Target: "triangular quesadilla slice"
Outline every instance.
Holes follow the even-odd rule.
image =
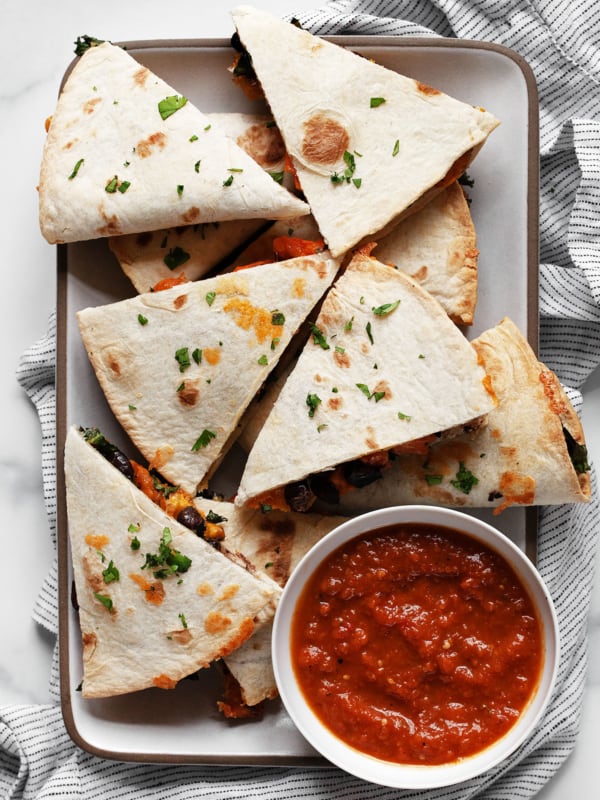
[[[89,48],[76,63],[61,92],[44,147],[39,188],[40,225],[43,235],[50,243],[69,242],[191,224],[248,218],[278,219],[309,212],[307,205],[275,182],[254,160],[183,96],[121,48],[106,42]]]
[[[183,274],[190,280],[196,280],[202,277],[250,239],[267,224],[267,220],[257,219],[241,219],[181,226],[153,231],[110,237],[108,241],[111,250],[119,262],[121,267],[138,292],[147,292],[160,281],[176,278]],[[209,124],[214,125],[231,138],[279,183],[285,182],[284,162],[285,152],[280,133],[268,115],[237,113],[206,113]]]
[[[455,181],[443,190],[418,211],[395,226],[383,238],[373,237],[377,244],[374,254],[380,261],[393,265],[409,274],[443,306],[449,316],[457,325],[473,325],[477,298],[478,276],[478,252],[476,244],[476,234],[466,197],[460,184]]]
[[[324,299],[310,339],[289,376],[248,457],[235,504],[265,504],[285,509],[304,510],[320,495],[362,486],[375,479],[397,453],[408,450],[422,452],[441,435],[454,435],[465,427],[479,426],[496,403],[490,379],[479,363],[474,349],[437,302],[407,274],[383,264],[359,251]]]
[[[425,455],[400,455],[382,478],[359,493],[344,495],[335,507],[348,513],[404,503],[431,503],[461,507],[493,508],[496,515],[509,506],[549,505],[588,501],[590,497],[590,474],[583,429],[578,416],[555,374],[538,360],[524,336],[510,319],[504,318],[501,323],[480,335],[472,343],[492,381],[498,400],[497,408],[489,412],[487,426],[445,442],[434,443]]]
[[[88,443],[74,426],[68,432],[65,448],[65,475],[69,534],[83,649],[83,672],[82,693],[84,697],[106,697],[153,687],[173,688],[178,681],[235,650],[253,634],[258,616],[273,606],[274,592],[270,583],[240,566],[163,511],[124,474]]]
[[[346,520],[340,516],[325,516],[313,513],[299,514],[264,509],[238,508],[232,503],[197,497],[193,503],[208,519],[217,519],[224,529],[224,538],[220,545],[229,552],[241,555],[254,569],[270,576],[280,587],[284,587],[295,566],[310,548],[333,528]],[[242,704],[251,707],[277,696],[277,687],[273,673],[271,655],[271,639],[272,623],[260,627],[241,647],[223,659],[226,666],[239,686]],[[222,709],[226,714],[231,713],[223,702]]]
[[[77,317],[83,342],[99,382],[115,416],[148,462],[158,469],[165,478],[192,493],[206,481],[232,443],[240,417],[280,357],[295,332],[334,279],[339,263],[322,253],[183,284],[162,291],[146,293],[122,301],[79,311]]]
[[[272,15],[245,5],[231,12],[241,43],[249,52],[254,69],[292,161],[307,202],[332,253],[336,256],[423,204],[445,186],[459,178],[499,122],[491,113],[453,98],[433,88],[388,69],[334,43],[315,36]]]

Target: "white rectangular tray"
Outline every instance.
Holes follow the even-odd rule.
[[[323,763],[289,720],[279,701],[270,701],[260,721],[227,721],[215,707],[222,687],[215,670],[204,670],[196,680],[184,680],[171,692],[152,689],[110,699],[84,701],[77,689],[82,676],[80,634],[77,614],[71,603],[71,573],[64,491],[62,452],[66,430],[70,424],[96,426],[132,457],[134,448],[116,422],[100,390],[79,337],[74,313],[80,308],[116,301],[134,293],[103,240],[58,247],[57,463],[59,480],[59,553],[61,702],[67,730],[80,747],[99,756],[126,761],[192,763],[298,765]],[[538,179],[538,112],[536,86],[530,69],[516,53],[495,45],[443,39],[405,39],[363,36],[331,38],[379,63],[420,80],[469,103],[486,107],[502,121],[468,171],[475,184],[469,191],[479,250],[479,294],[475,322],[468,335],[471,339],[509,315],[537,351]],[[228,40],[127,42],[128,53],[157,73],[204,112],[229,111],[264,111],[234,86],[227,68],[234,58]],[[512,508],[492,520],[535,559],[536,511]],[[474,512],[492,522],[491,512]]]

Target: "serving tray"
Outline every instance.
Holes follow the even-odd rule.
[[[113,302],[135,293],[104,240],[58,246],[57,440],[60,670],[62,710],[68,733],[81,748],[102,757],[128,761],[231,764],[312,765],[323,762],[295,728],[278,700],[268,702],[261,720],[227,721],[215,707],[221,692],[221,678],[212,668],[168,691],[153,689],[109,699],[84,700],[78,690],[82,675],[81,646],[78,618],[70,599],[72,582],[63,473],[63,444],[70,424],[96,426],[132,457],[136,451],[115,420],[98,385],[79,336],[75,315],[79,308]],[[538,331],[538,111],[536,85],[531,70],[519,55],[498,45],[459,40],[358,36],[327,37],[391,69],[423,81],[461,100],[487,108],[502,121],[469,169],[471,210],[478,237],[479,259],[479,291],[475,322],[467,334],[472,339],[508,315],[523,332],[537,353]],[[205,112],[264,112],[264,105],[248,100],[233,82],[227,69],[234,57],[227,39],[127,42],[127,51]],[[535,560],[537,517],[535,509],[511,508],[494,518],[491,511],[471,511],[500,528]],[[244,457],[235,449],[215,478],[214,488],[227,493],[241,472]]]

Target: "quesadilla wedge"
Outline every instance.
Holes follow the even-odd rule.
[[[476,431],[431,446],[426,455],[400,455],[381,479],[358,493],[341,497],[336,509],[348,513],[410,502],[467,507],[493,508],[496,515],[511,506],[548,505],[590,501],[590,475],[583,429],[578,416],[555,374],[539,361],[524,336],[510,319],[505,318],[499,324],[480,335],[472,343],[492,381],[498,400],[498,406],[488,414],[488,425]]]
[[[264,572],[274,580],[280,587],[284,587],[292,571],[310,547],[346,518],[338,516],[325,516],[312,513],[298,514],[237,507],[232,503],[197,497],[193,503],[202,514],[210,519],[217,519],[224,530],[224,538],[221,545],[227,551],[243,557],[255,570]],[[278,695],[272,668],[271,653],[271,639],[272,623],[260,627],[241,647],[222,659],[239,686],[242,704],[251,707]],[[228,713],[226,702],[221,705],[224,712]]]
[[[490,379],[479,363],[474,349],[437,302],[407,274],[382,264],[362,251],[357,253],[324,299],[310,339],[284,385],[249,454],[236,499],[236,505],[265,503],[286,510],[306,510],[318,496],[362,486],[377,478],[393,456],[401,451],[425,452],[432,440],[480,425],[496,403]]]
[[[69,535],[83,648],[83,696],[89,698],[107,697],[152,687],[173,688],[178,681],[233,651],[254,633],[258,615],[273,607],[274,592],[271,583],[241,567],[163,511],[124,474],[88,443],[74,426],[68,430],[65,448],[65,473]]]
[[[231,13],[239,38],[251,57],[251,62],[295,168],[299,182],[321,232],[333,255],[340,255],[355,244],[415,210],[462,174],[499,122],[491,113],[453,98],[433,88],[388,69],[342,47],[250,6],[240,6]]]
[[[456,180],[440,192],[421,209],[402,221],[381,238],[375,237],[377,247],[374,253],[378,260],[395,266],[407,272],[442,305],[451,319],[458,325],[473,325],[477,296],[478,274],[478,251],[476,245],[476,234],[466,198],[461,186]]]
[[[250,239],[267,224],[267,220],[255,219],[241,219],[181,226],[140,233],[108,237],[109,247],[119,262],[122,269],[139,293],[148,291],[160,281],[184,275],[190,280],[196,280],[202,277]],[[284,182],[284,145],[278,130],[267,115],[236,113],[207,113],[208,124],[214,125],[233,140],[279,183]]]
[[[73,68],[61,92],[44,147],[39,186],[40,225],[42,233],[49,243],[70,242],[177,226],[236,219],[275,219],[308,213],[307,205],[275,182],[247,153],[209,121],[192,103],[120,47],[105,42],[87,49]]]
[[[299,326],[334,279],[339,263],[322,253],[183,284],[161,291],[146,293],[111,304],[79,310],[77,317],[82,340],[103,392],[116,417],[148,462],[162,473],[166,479],[192,493],[206,482],[232,443],[240,417],[265,380]]]

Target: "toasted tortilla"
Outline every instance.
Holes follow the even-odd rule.
[[[475,432],[432,445],[426,457],[400,455],[380,480],[358,492],[345,494],[336,510],[351,513],[397,504],[414,502],[463,507],[493,508],[496,515],[509,506],[549,505],[590,501],[590,475],[582,426],[578,416],[554,373],[538,360],[524,336],[510,319],[506,318],[472,342],[493,383],[498,399],[498,406],[488,414],[488,425]]]
[[[258,266],[249,270],[184,284],[162,291],[143,294],[118,302],[79,311],[77,315],[82,340],[101,387],[117,419],[149,463],[169,481],[192,493],[206,482],[233,441],[241,415],[279,359],[294,333],[336,276],[338,262],[324,254]]]
[[[374,253],[378,260],[395,266],[407,272],[442,305],[451,319],[458,325],[473,325],[477,299],[478,271],[478,252],[476,244],[476,234],[465,194],[458,182],[453,182],[432,199],[420,210],[401,222],[382,238],[376,237],[377,247]]]
[[[496,406],[493,390],[472,346],[448,317],[441,305],[405,273],[383,264],[359,251],[324,299],[312,335],[282,389],[249,454],[236,499],[236,504],[272,502],[260,497],[318,473],[334,469],[338,465],[393,449],[424,443],[442,433],[467,424],[479,424],[483,416]]]
[[[172,87],[139,63],[122,48],[106,42],[88,49],[75,65],[61,92],[44,147],[39,187],[40,230],[49,243],[70,242],[185,225],[242,219],[277,219],[308,213],[307,205],[276,183],[249,155]]]
[[[179,680],[223,657],[242,645],[255,631],[259,614],[271,616],[275,594],[270,584],[225,556],[165,513],[99,453],[72,427],[68,432],[65,448],[65,475],[69,534],[83,648],[83,672],[82,695],[87,698],[107,697],[152,687],[173,688]],[[145,568],[146,554],[156,555],[168,531],[168,550],[192,560],[187,569],[166,575],[154,574],[166,565]]]
[[[314,544],[347,518],[338,516],[324,516],[312,513],[302,514],[287,513],[274,510],[268,512],[249,508],[238,509],[233,503],[217,501],[196,497],[193,504],[205,515],[212,512],[225,520],[221,522],[226,534],[221,546],[228,551],[241,556],[258,571],[266,573],[281,587],[285,585],[297,563]],[[254,706],[266,699],[277,697],[277,688],[272,668],[271,651],[271,637],[272,625],[270,621],[259,629],[242,646],[224,658],[225,664],[239,685],[243,702],[248,706]]]
[[[340,255],[356,243],[415,210],[444,187],[459,178],[499,122],[491,113],[453,98],[433,88],[388,69],[334,43],[315,36],[268,13],[242,5],[231,12],[240,40],[251,56],[253,66],[291,158],[308,204],[333,255]]]
[[[266,224],[268,220],[254,219],[240,219],[227,221],[187,225],[135,234],[109,237],[108,244],[123,270],[138,292],[147,292],[160,281],[184,275],[190,280],[196,280],[202,277],[253,236]],[[285,150],[280,134],[267,115],[236,113],[207,113],[209,124],[214,125],[231,138],[243,149],[265,170],[276,177],[283,176]]]

